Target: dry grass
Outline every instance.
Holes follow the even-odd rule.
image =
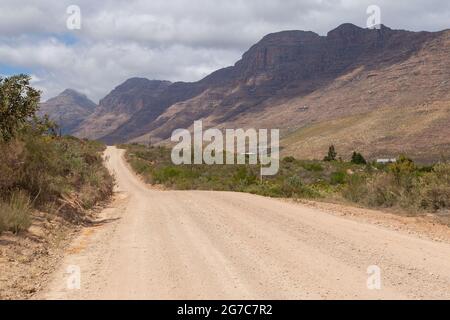
[[[24,191],[18,191],[13,193],[10,199],[6,202],[0,201],[0,231],[10,231],[16,234],[21,231],[26,230],[30,227],[31,223],[31,217],[30,217],[32,208],[30,198]]]
[[[25,194],[33,200],[32,207],[43,211],[52,206],[58,208],[59,213],[70,219],[81,220],[85,210],[92,208],[98,202],[108,198],[112,194],[113,180],[104,166],[101,154],[104,148],[102,144],[66,137],[61,138],[35,135],[25,135],[10,143],[0,143],[0,195],[3,211],[19,219],[20,209],[32,206],[24,200]]]

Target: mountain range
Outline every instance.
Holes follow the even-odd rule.
[[[85,97],[70,89],[41,105],[41,111],[62,122],[68,133],[81,137],[101,140],[109,144],[127,142],[165,142],[176,128],[190,128],[195,120],[202,119],[205,127],[230,128],[281,128],[283,153],[303,158],[322,158],[330,144],[334,144],[343,158],[347,158],[355,149],[370,158],[395,156],[403,152],[420,161],[434,161],[440,157],[450,157],[450,30],[435,32],[415,32],[391,29],[385,26],[375,29],[364,29],[351,24],[343,24],[324,36],[308,31],[286,31],[270,34],[249,49],[235,65],[216,71],[197,82],[174,82],[132,78],[115,88],[96,106]]]

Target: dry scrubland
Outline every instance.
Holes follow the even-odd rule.
[[[419,166],[405,156],[400,156],[396,164],[382,165],[372,163],[360,164],[338,160],[331,161],[299,160],[290,156],[281,160],[279,173],[272,177],[265,177],[262,184],[259,179],[259,166],[245,165],[235,166],[209,165],[175,166],[170,161],[170,149],[163,147],[148,147],[136,144],[124,146],[128,151],[126,156],[133,169],[149,183],[175,189],[184,190],[193,189],[247,192],[271,197],[324,200],[351,203],[367,207],[387,208],[410,214],[433,213],[440,217],[443,222],[449,223],[448,214],[450,206],[450,163],[443,162],[430,166]]]
[[[45,136],[27,135],[8,143],[0,143],[0,299],[29,297],[39,290],[56,264],[63,248],[71,238],[71,234],[82,226],[90,224],[94,214],[93,208],[110,197],[113,189],[113,179],[103,166],[101,155],[105,147],[101,144],[76,139]]]
[[[0,209],[0,232],[9,231],[15,233],[28,229],[32,222],[31,214],[34,209],[58,214],[70,221],[79,222],[83,220],[83,213],[111,195],[113,182],[112,178],[103,166],[101,155],[104,149],[103,145],[95,142],[85,141],[69,137],[64,138],[47,136],[26,135],[21,138],[7,143],[0,143],[0,188],[1,192]]]
[[[111,196],[113,191],[113,179],[103,164],[102,154],[105,148],[103,144],[70,137],[60,137],[56,134],[57,126],[46,118],[37,118],[36,114],[40,93],[29,86],[29,77],[21,75],[0,80],[0,299],[29,297],[40,288],[40,284],[52,270],[61,248],[69,238],[69,234],[81,225],[90,223],[94,207]]]

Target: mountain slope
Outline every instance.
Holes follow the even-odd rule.
[[[367,159],[383,158],[391,158],[403,154],[411,156],[416,160],[426,163],[443,159],[450,159],[450,106],[449,102],[441,102],[410,107],[385,107],[366,113],[347,116],[308,125],[289,134],[281,142],[283,155],[293,155],[299,158],[322,159],[326,154],[329,145],[334,144],[338,152],[338,156],[348,160],[354,150],[362,152]]]
[[[242,127],[281,128],[284,152],[308,158],[321,157],[330,143],[336,143],[344,158],[354,149],[362,150],[372,157],[387,155],[396,156],[401,150],[419,159],[437,158],[450,142],[447,123],[450,101],[450,31],[432,32],[413,32],[391,29],[383,26],[378,30],[363,29],[351,24],[343,24],[325,36],[303,31],[285,31],[268,35],[248,50],[234,66],[222,69],[197,82],[170,84],[146,102],[145,107],[137,108],[130,114],[116,123],[102,125],[102,117],[96,113],[89,118],[92,124],[87,131],[100,127],[102,132],[93,136],[109,143],[132,141],[167,141],[174,129],[191,127],[194,120],[203,119],[205,127],[233,128]],[[387,124],[397,116],[400,127]],[[315,134],[306,139],[305,131]],[[336,130],[322,130],[334,125]]]
[[[280,128],[284,137],[291,136],[283,140],[284,152],[306,158],[321,158],[331,143],[336,144],[344,157],[348,157],[354,149],[359,149],[371,157],[384,156],[395,156],[400,152],[405,152],[418,160],[426,161],[448,155],[450,140],[449,124],[450,114],[450,31],[436,33],[397,31],[384,27],[380,30],[366,30],[344,24],[324,37],[315,36],[301,32],[290,32],[270,35],[253,47],[233,69],[232,73],[235,80],[223,87],[212,87],[193,99],[172,106],[156,120],[149,134],[160,139],[167,139],[175,128],[191,126],[193,120],[203,118],[206,125],[224,128],[247,127]],[[334,121],[342,122],[344,131],[318,131],[306,141],[301,133],[301,129],[319,125],[325,128]],[[358,115],[362,119],[351,124],[343,120]],[[391,123],[396,116],[399,127]],[[292,34],[304,40],[292,40]],[[372,116],[379,120],[370,121]],[[365,120],[366,126],[360,124]]]
[[[102,130],[103,136],[99,134],[97,137],[100,137],[102,141],[111,144],[120,142],[124,142],[130,139],[144,134],[153,128],[154,122],[160,115],[164,114],[169,107],[177,102],[187,100],[199,94],[206,87],[201,83],[185,83],[179,82],[168,86],[157,95],[149,99],[143,100],[146,104],[132,113],[128,113],[126,119],[121,119],[120,123],[113,126],[110,125],[106,128]],[[98,126],[98,117],[95,115],[92,116],[93,125]]]
[[[172,84],[168,81],[150,80],[143,78],[131,78],[115,88],[104,98],[100,102],[94,113],[81,124],[77,131],[77,136],[97,139],[102,137],[107,134],[111,133],[121,125],[126,122],[137,112],[142,109],[151,109],[154,102],[158,100],[159,95]]]
[[[96,107],[96,104],[90,100],[84,95],[72,89],[67,89],[55,97],[50,99],[45,102],[40,104],[40,108],[39,113],[41,116],[47,114],[50,118],[58,123],[63,134],[72,134],[81,122],[93,113]]]

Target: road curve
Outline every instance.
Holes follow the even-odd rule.
[[[108,167],[115,175],[117,182],[117,199],[112,206],[102,212],[102,219],[95,226],[85,229],[67,250],[67,254],[48,287],[39,297],[45,299],[424,299],[450,299],[450,244],[428,241],[403,233],[329,214],[316,209],[283,201],[253,195],[227,192],[171,191],[152,190],[132,173],[123,159],[124,151],[109,146],[105,153]],[[381,289],[367,288],[369,266],[379,266],[381,273]],[[80,270],[80,288],[74,287],[73,276],[73,270]]]

